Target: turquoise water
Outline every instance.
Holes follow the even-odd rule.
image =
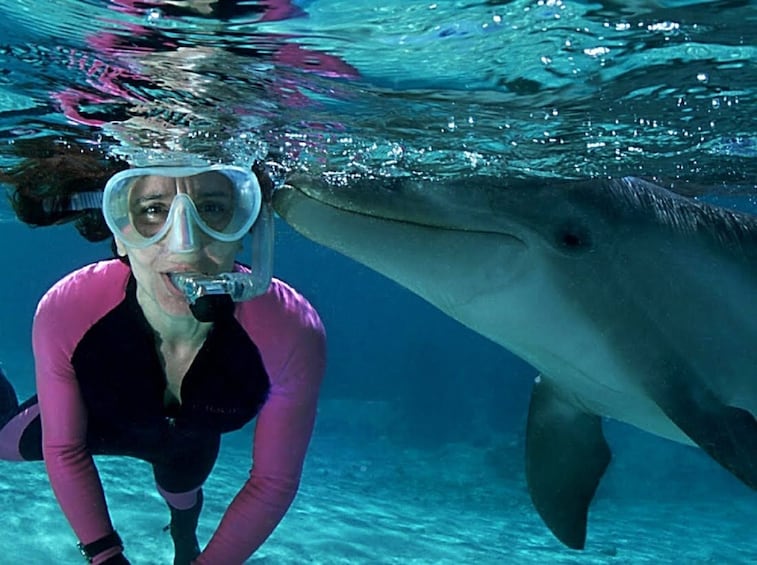
[[[89,138],[96,132],[109,143],[213,152],[222,143],[229,154],[275,151],[286,162],[328,169],[379,170],[390,175],[421,170],[434,174],[485,171],[523,176],[637,174],[691,182],[752,183],[757,152],[753,115],[757,84],[754,5],[750,2],[665,2],[601,3],[545,1],[390,2],[372,3],[339,0],[246,2],[241,13],[221,21],[157,2],[6,0],[0,8],[3,18],[3,74],[0,78],[0,102],[7,110],[0,123],[0,137],[8,140],[50,129]],[[61,105],[76,121],[62,118]],[[105,120],[106,126],[82,127]]]
[[[362,174],[447,176],[483,172],[506,176],[579,178],[623,174],[657,177],[663,184],[728,206],[757,209],[757,124],[753,115],[757,93],[757,6],[752,2],[397,1],[380,3],[337,0],[244,2],[242,13],[212,18],[173,3],[83,0],[0,0],[0,164],[10,164],[13,142],[47,133],[97,144],[140,163],[176,152],[195,152],[211,159],[244,161],[267,154],[292,168]],[[593,506],[586,552],[567,551],[551,537],[528,502],[523,475],[523,431],[533,370],[375,273],[305,240],[281,223],[277,235],[276,273],[306,294],[318,308],[330,333],[330,361],[318,426],[299,497],[282,525],[251,563],[757,563],[756,496],[699,452],[617,425],[607,431],[616,456]],[[0,302],[0,359],[22,396],[31,394],[33,380],[29,333],[35,303],[48,286],[69,270],[108,254],[108,248],[83,243],[70,226],[33,231],[17,223],[3,203],[0,207],[0,256],[6,300]],[[0,564],[16,562],[15,551],[31,563],[75,562],[74,540],[49,493],[41,466],[0,463],[0,500],[9,515],[0,537]],[[168,519],[145,468],[109,460],[102,466],[116,522],[136,563],[169,563],[169,543],[161,529]],[[249,431],[230,438],[212,480],[200,532],[206,540],[249,466]],[[124,474],[143,477],[133,486],[118,479]]]

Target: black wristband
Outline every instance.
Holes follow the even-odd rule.
[[[122,541],[118,533],[115,531],[95,541],[85,545],[80,542],[76,545],[84,558],[90,563],[92,562],[95,556],[107,550],[117,546],[123,549]]]

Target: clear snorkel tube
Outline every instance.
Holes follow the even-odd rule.
[[[272,206],[273,182],[265,171],[265,164],[256,160],[251,168],[259,181],[262,194],[262,200],[259,215],[251,229],[251,263],[249,272],[243,271],[227,272],[210,275],[199,273],[172,273],[171,277],[173,284],[182,291],[190,305],[195,305],[199,299],[215,296],[228,296],[235,302],[246,301],[266,293],[270,285],[273,274],[274,236],[274,215]]]
[[[264,202],[261,207],[259,215],[251,231],[252,260],[249,272],[228,272],[209,275],[198,273],[171,273],[172,283],[183,292],[189,304],[194,305],[200,298],[217,295],[227,295],[235,302],[246,301],[261,295],[267,291],[270,285],[272,276],[274,233],[274,220],[272,208],[270,202]]]

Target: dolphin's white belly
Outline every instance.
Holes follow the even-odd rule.
[[[543,376],[552,382],[575,404],[588,412],[622,421],[656,435],[687,444],[694,444],[663,412],[641,388],[639,376],[631,373],[627,365],[615,357],[617,350],[605,342],[606,336],[580,314],[552,288],[549,278],[526,275],[520,284],[509,286],[498,295],[490,293],[468,298],[464,303],[437,305],[454,318],[512,352],[534,366]],[[538,303],[540,307],[534,308],[533,303]]]
[[[619,372],[612,373],[612,369],[608,367],[591,373],[591,375],[603,375],[603,379],[598,381],[583,373],[563,370],[558,377],[552,379],[577,406],[581,406],[588,412],[618,420],[659,436],[682,443],[694,445],[692,441],[675,425],[651,399],[634,385],[633,377]]]
[[[609,350],[600,346],[594,339],[592,348],[583,347],[575,342],[580,341],[580,328],[573,327],[571,339],[563,337],[564,345],[572,345],[572,351],[580,351],[582,355],[557,357],[540,355],[532,359],[526,359],[561,390],[567,398],[587,412],[622,421],[656,435],[682,443],[694,445],[692,441],[676,426],[639,386],[638,377],[628,373],[627,368],[609,355]]]

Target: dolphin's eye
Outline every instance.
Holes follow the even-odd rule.
[[[557,230],[556,235],[556,244],[559,249],[569,253],[583,252],[589,250],[592,244],[590,233],[584,226],[567,224]]]
[[[578,247],[582,245],[582,240],[580,234],[572,232],[567,232],[562,235],[562,242],[565,247],[573,248]]]

